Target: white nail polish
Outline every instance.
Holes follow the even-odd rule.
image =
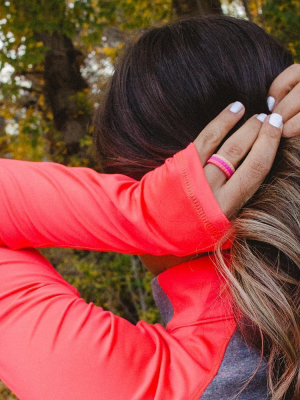
[[[256,118],[262,122],[264,122],[265,118],[266,120],[267,114],[263,113],[262,113],[260,114],[256,117]]]
[[[275,102],[275,98],[271,96],[270,95],[267,99],[267,102],[269,110],[270,110],[271,112],[274,107]]]
[[[235,103],[234,102],[230,108],[230,111],[234,113],[238,113],[243,107],[243,104],[241,102],[237,101]]]
[[[269,124],[270,124],[275,127],[280,128],[282,123],[282,116],[280,114],[274,113],[272,114],[271,115],[269,120]]]

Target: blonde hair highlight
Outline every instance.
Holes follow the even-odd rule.
[[[300,137],[282,138],[273,167],[264,182],[255,194],[231,220],[231,228],[215,246],[214,260],[218,271],[226,281],[233,299],[235,316],[239,328],[248,344],[259,351],[267,361],[267,370],[268,386],[272,400],[300,400]],[[233,238],[229,264],[221,245],[229,238]],[[237,395],[247,386],[258,368]]]

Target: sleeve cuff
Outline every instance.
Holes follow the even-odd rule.
[[[201,222],[206,228],[208,233],[210,234],[214,242],[214,243],[221,239],[222,237],[231,226],[230,222],[225,215],[219,205],[214,195],[208,182],[196,148],[194,143],[190,143],[184,150],[174,155],[174,157],[180,170],[187,193],[195,208]],[[231,238],[227,241],[223,247],[223,249],[232,247]]]

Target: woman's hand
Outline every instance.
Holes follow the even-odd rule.
[[[263,182],[271,168],[279,145],[283,127],[281,115],[273,113],[272,115],[260,114],[258,119],[258,114],[254,115],[239,129],[227,139],[217,153],[231,162],[236,170],[232,176],[228,181],[223,171],[213,164],[206,165],[207,160],[210,158],[224,138],[240,119],[244,115],[245,109],[241,103],[237,102],[227,107],[213,120],[209,123],[199,135],[194,142],[196,147],[208,181],[211,187],[213,193],[221,209],[228,218],[241,208],[249,198],[251,198]],[[233,111],[229,110],[233,105]]]
[[[286,69],[279,75],[275,79],[270,87],[268,101],[270,111],[277,113],[283,116],[284,127],[282,137],[292,137],[300,134],[300,64],[293,64]]]

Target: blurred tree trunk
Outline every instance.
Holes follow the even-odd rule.
[[[88,87],[87,83],[81,75],[80,65],[83,61],[83,54],[74,47],[72,40],[65,35],[57,33],[42,32],[36,35],[37,40],[43,42],[43,44],[49,48],[45,58],[44,73],[45,84],[44,89],[45,101],[49,106],[53,114],[54,126],[55,130],[60,132],[60,136],[65,144],[66,151],[64,163],[67,163],[69,156],[80,153],[80,140],[87,134],[90,115],[82,111],[82,105],[78,100],[78,94]],[[50,149],[50,153],[54,153],[55,143],[58,139],[49,137]]]
[[[3,116],[0,116],[0,134],[4,131],[5,125],[5,120]]]
[[[222,12],[220,0],[172,0],[172,7],[175,12],[177,17],[182,17],[196,15],[201,15],[214,13],[215,14],[221,14]]]

